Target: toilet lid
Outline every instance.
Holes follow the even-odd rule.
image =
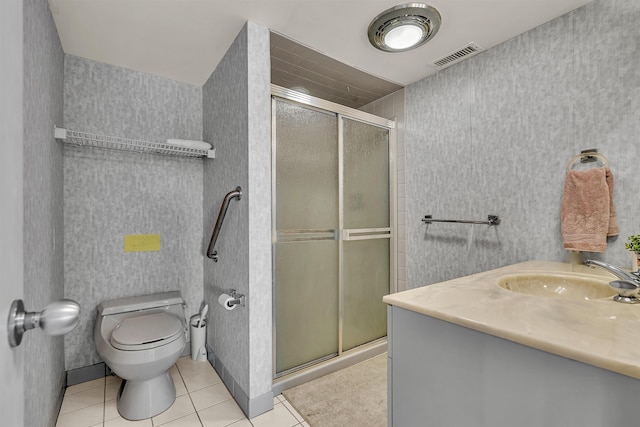
[[[182,323],[178,318],[162,313],[154,313],[135,317],[126,318],[113,330],[110,341],[114,347],[123,350],[139,350],[157,347],[168,343],[178,338],[183,331],[183,327]]]

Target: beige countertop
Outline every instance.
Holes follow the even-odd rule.
[[[497,283],[501,276],[529,272],[576,272],[607,281],[616,279],[604,270],[571,264],[546,261],[529,261],[526,262],[385,296],[382,300],[387,304],[413,311],[541,350],[632,377],[640,379],[640,304],[625,304],[616,302],[609,298],[585,300],[552,298],[521,294],[501,288]]]

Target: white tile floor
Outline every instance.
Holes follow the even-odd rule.
[[[168,410],[150,419],[133,422],[122,418],[116,409],[116,396],[121,380],[117,377],[107,377],[67,387],[56,427],[112,427],[125,426],[154,427],[222,427],[226,426],[239,427],[310,427],[282,395],[275,397],[273,410],[249,420],[235,402],[217,374],[208,362],[194,362],[188,356],[182,358],[169,370],[176,387],[176,401]]]

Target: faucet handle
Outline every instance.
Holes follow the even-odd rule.
[[[638,298],[640,295],[640,284],[633,281],[623,280],[616,280],[609,283],[609,285],[617,291],[619,294],[613,297],[614,301],[633,304],[640,303],[640,299]]]

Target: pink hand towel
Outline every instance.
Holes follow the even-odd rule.
[[[614,184],[614,180],[613,175],[610,169],[606,169],[606,180],[609,190],[610,209],[609,220],[609,228],[606,236],[617,236],[619,233],[619,229],[617,221],[617,215],[613,200]]]
[[[613,236],[619,234],[615,209],[613,202],[613,175],[609,169],[601,168],[595,168],[583,171],[573,170],[567,172],[562,202],[561,215],[561,230],[565,249],[592,252],[604,252],[607,245],[606,241],[607,235]]]

